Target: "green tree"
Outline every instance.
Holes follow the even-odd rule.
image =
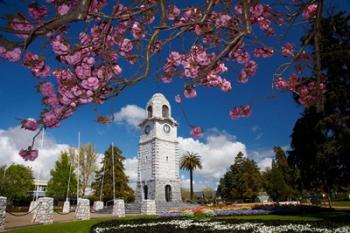
[[[28,198],[33,190],[34,186],[34,179],[31,168],[21,165],[17,164],[13,164],[8,167],[3,166],[0,170],[1,175],[0,176],[1,181],[0,182],[1,186],[0,193],[1,196],[6,196],[10,202],[16,200],[22,200]]]
[[[102,197],[103,201],[110,200],[114,198],[113,189],[113,167],[112,146],[109,146],[108,150],[104,152],[104,157],[102,161],[102,166],[100,170],[96,172],[95,181],[92,183],[92,187],[95,191],[95,197],[99,199],[101,192],[101,188],[102,186]],[[113,146],[114,163],[115,179],[115,198],[123,198],[127,202],[131,202],[135,200],[135,195],[133,191],[128,184],[128,177],[126,176],[123,161],[124,163],[125,158],[122,154],[122,151],[117,147]]]
[[[321,36],[319,43],[322,73],[326,77],[325,81],[327,90],[323,97],[322,106],[322,111],[312,107],[305,109],[300,119],[298,119],[293,129],[290,156],[288,157],[289,163],[299,169],[303,189],[310,191],[320,191],[328,194],[329,205],[331,206],[333,192],[343,190],[350,182],[350,145],[349,141],[350,135],[350,58],[349,54],[350,48],[350,28],[349,24],[350,16],[342,13],[327,17],[321,19]],[[314,41],[310,40],[310,45],[314,46]]]
[[[202,169],[202,165],[201,163],[200,156],[198,156],[198,154],[192,152],[188,152],[180,158],[180,168],[184,170],[186,170],[190,172],[190,197],[192,201],[193,199],[193,170],[197,169]]]
[[[258,168],[254,160],[252,160],[245,158],[242,152],[239,152],[235,158],[235,162],[220,180],[220,190],[222,198],[226,201],[244,201],[242,202],[254,201],[257,197],[262,188],[262,177]]]
[[[68,187],[69,182],[69,192],[68,197],[75,197],[76,193],[77,178],[74,172],[74,166],[69,159],[68,152],[61,152],[60,158],[56,161],[55,166],[50,173],[51,177],[48,183],[46,194],[48,196],[53,197],[56,199],[63,200],[67,197]]]
[[[275,201],[285,201],[296,197],[298,193],[296,185],[296,181],[298,173],[289,166],[288,162],[287,157],[284,151],[281,147],[274,147],[275,158],[272,162],[272,168],[267,170],[263,175],[264,177],[264,186],[266,191],[271,198]]]

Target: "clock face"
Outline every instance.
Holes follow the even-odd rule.
[[[149,125],[148,124],[145,128],[144,132],[146,133],[144,134],[149,134],[151,129]]]
[[[169,133],[170,131],[170,126],[166,124],[163,126],[163,128],[164,132]]]

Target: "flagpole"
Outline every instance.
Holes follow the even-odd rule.
[[[80,172],[80,130],[78,133],[78,149],[77,164],[78,162],[77,167],[77,202],[78,204],[79,194],[79,188]]]
[[[115,199],[115,171],[114,156],[114,144],[112,141],[112,156],[113,172],[113,202]]]

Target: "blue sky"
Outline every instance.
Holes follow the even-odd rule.
[[[183,104],[192,124],[202,126],[206,132],[203,138],[199,139],[199,143],[208,144],[208,137],[214,133],[228,136],[229,140],[244,144],[250,157],[255,158],[257,162],[272,154],[266,153],[275,145],[286,146],[290,144],[290,136],[294,124],[303,108],[296,104],[289,93],[275,92],[275,98],[267,100],[263,98],[271,95],[271,87],[272,75],[279,65],[287,60],[277,55],[267,59],[255,59],[259,66],[257,73],[247,84],[239,84],[236,80],[239,73],[232,71],[223,76],[232,81],[233,90],[229,93],[225,93],[218,89],[208,88],[197,88],[198,97],[191,99],[186,99]],[[60,128],[47,130],[48,136],[58,144],[66,144],[72,146],[77,146],[77,134],[81,131],[81,143],[94,143],[98,152],[102,153],[112,141],[122,150],[127,158],[136,157],[139,134],[139,130],[127,123],[115,123],[104,125],[96,123],[96,115],[92,110],[92,106],[85,106],[74,113],[72,117],[62,122]],[[1,74],[0,97],[1,112],[0,117],[0,130],[6,131],[19,125],[20,119],[39,116],[41,110],[40,95],[35,91],[38,80],[31,75],[30,71],[20,65],[1,60],[0,65]],[[150,76],[138,85],[130,88],[116,98],[114,102],[108,101],[102,106],[97,107],[102,114],[108,115],[120,111],[122,107],[129,105],[135,105],[143,108],[150,97],[156,92],[162,92],[171,103],[173,116],[179,123],[178,135],[183,138],[189,138],[189,128],[179,108],[174,100],[174,96],[183,92],[183,83],[179,78],[170,84],[164,84],[154,80],[154,71]],[[234,121],[230,119],[228,112],[234,106],[249,103],[253,100],[253,112],[251,117]],[[303,27],[293,28],[286,40],[299,45],[299,36],[304,33]],[[340,0],[334,2],[339,8],[350,10],[349,2]],[[153,71],[163,63],[153,60]],[[46,53],[47,49],[41,48],[37,42],[32,46]],[[126,75],[131,75],[134,69],[124,69]],[[279,45],[271,44],[276,47],[283,44],[282,40]],[[0,161],[7,161],[3,157]]]

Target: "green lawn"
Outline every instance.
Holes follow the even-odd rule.
[[[345,223],[343,222],[350,223],[350,211],[335,211],[331,212],[324,212],[312,214],[286,215],[260,215],[238,216],[226,216],[214,217],[214,219],[221,220],[227,220],[231,219],[235,220],[252,221],[259,221],[263,222],[274,221],[299,222],[306,221],[310,222],[319,221],[340,222]],[[89,233],[90,227],[95,224],[103,221],[115,219],[116,218],[103,218],[99,219],[96,219],[84,221],[77,221],[66,223],[57,223],[49,225],[45,225],[29,227],[15,230],[7,231],[9,233]],[[143,216],[129,216],[124,218],[120,218],[120,220],[150,219],[157,217],[155,216]]]
[[[350,207],[350,201],[338,201],[333,203],[334,207]]]

